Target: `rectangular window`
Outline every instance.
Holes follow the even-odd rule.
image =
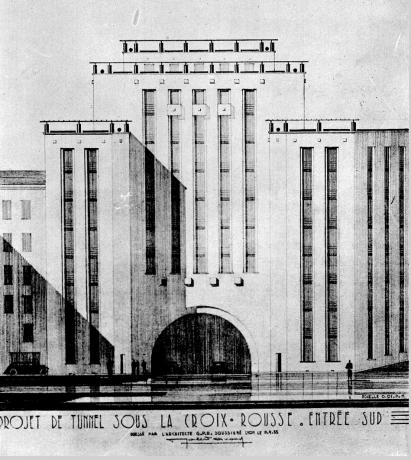
[[[32,250],[32,234],[30,233],[22,233],[22,251],[25,252],[31,252]]]
[[[244,90],[243,99],[244,147],[244,181],[245,185],[244,190],[244,233],[245,249],[244,272],[256,272],[256,205],[256,176],[255,153],[255,116],[256,94],[256,90]]]
[[[3,233],[3,252],[12,252],[12,234],[10,233]]]
[[[156,265],[155,261],[156,257],[155,230],[156,225],[155,206],[155,161],[153,156],[150,152],[146,152],[145,159],[145,195],[146,207],[145,211],[146,217],[146,274],[156,274]]]
[[[61,153],[62,171],[62,215],[63,237],[63,270],[64,292],[65,314],[65,351],[67,364],[73,364],[76,362],[75,343],[76,337],[74,288],[74,240],[73,217],[73,149],[62,149]]]
[[[373,338],[374,334],[373,321],[373,250],[373,187],[372,183],[373,179],[373,147],[368,147],[367,152],[367,227],[368,243],[367,241],[368,251],[368,359],[373,359]]]
[[[337,232],[338,228],[337,215],[337,148],[327,148],[326,151],[326,274],[326,356],[327,361],[338,361],[339,357],[338,348],[338,335],[339,331],[338,318],[339,314],[338,309],[338,298],[337,294],[338,288],[338,261]]]
[[[27,220],[31,219],[31,201],[29,200],[21,200],[21,219],[26,220]]]
[[[169,149],[171,170],[173,174],[179,177],[180,171],[180,163],[181,147],[180,138],[181,122],[178,115],[168,115],[169,123]],[[169,90],[169,104],[177,105],[181,103],[181,90]]]
[[[313,306],[312,302],[313,292],[313,281],[312,276],[313,272],[312,249],[312,235],[313,231],[312,214],[312,160],[313,148],[301,148],[301,189],[300,196],[301,222],[300,226],[301,242],[301,343],[301,361],[308,362],[313,362]]]
[[[7,314],[12,314],[13,312],[13,295],[4,295],[4,313]]]
[[[218,115],[218,134],[219,156],[219,181],[220,237],[220,273],[232,273],[231,248],[231,173],[230,169],[231,163],[231,144],[230,121],[229,115]],[[230,90],[218,90],[218,104],[228,104],[230,101]]]
[[[33,312],[33,307],[32,296],[30,295],[23,295],[23,310],[24,314],[32,314]]]
[[[404,199],[404,174],[405,152],[405,147],[400,145],[399,150],[399,240],[400,282],[399,288],[400,292],[399,315],[399,353],[405,353],[405,336],[406,332],[405,327],[405,287],[404,280],[405,274],[404,255],[405,247],[404,234],[405,228],[404,221],[405,219],[404,214],[405,210],[404,208],[405,204]]]
[[[206,121],[204,116],[193,115],[193,127],[194,171],[194,211],[195,215],[194,242],[194,273],[207,273],[207,254],[206,215],[206,188],[205,175]],[[205,90],[193,90],[193,105],[199,105],[205,104]]]
[[[4,285],[13,285],[13,266],[11,265],[4,265]]]
[[[11,200],[2,200],[2,219],[5,220],[9,220],[11,219],[12,211],[12,204]]]
[[[32,283],[32,267],[29,265],[23,265],[23,285],[30,286]]]
[[[151,152],[155,154],[155,137],[156,133],[155,124],[155,90],[143,90],[143,127],[144,143]]]
[[[23,342],[30,343],[34,342],[33,341],[33,324],[23,324]]]
[[[385,242],[384,246],[385,250],[385,278],[384,276],[385,284],[385,329],[385,355],[390,355],[390,266],[390,252],[389,229],[389,210],[390,206],[389,191],[390,185],[389,181],[390,167],[390,147],[384,147],[384,222]]]
[[[90,364],[97,364],[100,362],[99,339],[98,334],[94,333],[99,327],[99,287],[98,266],[99,262],[98,255],[98,217],[97,164],[97,149],[85,149],[86,171],[86,199],[87,221],[88,274],[88,304],[90,328]]]

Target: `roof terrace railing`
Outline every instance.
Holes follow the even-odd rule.
[[[44,124],[43,132],[45,135],[62,134],[104,134],[127,133],[130,131],[129,126],[130,120],[42,120],[39,122]]]
[[[93,75],[100,74],[219,74],[271,73],[306,73],[306,61],[299,60],[295,61],[290,60],[284,61],[266,61],[179,61],[159,62],[129,61],[125,62],[117,61],[107,61],[103,62],[91,61]]]
[[[179,40],[175,39],[155,40],[138,40],[134,39],[120,40],[123,47],[123,53],[170,53],[181,52],[179,53],[197,52],[271,52],[275,53],[275,43],[277,39],[270,38],[268,39],[203,39]]]
[[[357,123],[358,119],[354,118],[307,118],[293,119],[282,118],[278,119],[267,119],[268,125],[268,133],[271,134],[291,133],[306,132],[304,133],[313,132],[352,132],[357,131]]]

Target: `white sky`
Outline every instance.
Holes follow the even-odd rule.
[[[409,45],[407,0],[232,0],[189,1],[163,0],[77,0],[0,0],[0,7],[0,124],[0,169],[43,169],[43,142],[39,120],[58,118],[91,118],[91,60],[122,60],[120,39],[129,38],[184,38],[278,38],[277,59],[309,60],[307,71],[307,117],[360,117],[360,127],[408,127],[408,71]]]

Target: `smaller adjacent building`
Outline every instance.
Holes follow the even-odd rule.
[[[46,248],[45,231],[46,227],[45,204],[45,192],[46,186],[45,171],[3,170],[0,174],[1,227],[0,234],[0,274],[1,278],[0,313],[0,373],[10,364],[10,352],[17,352],[29,354],[42,350],[41,359],[42,363],[47,363],[47,341],[46,292],[44,278],[46,271]]]

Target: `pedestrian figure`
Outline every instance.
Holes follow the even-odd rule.
[[[143,357],[141,364],[142,369],[142,373],[143,377],[147,379],[147,364],[145,360],[144,359]]]
[[[352,381],[353,369],[353,365],[350,360],[349,360],[345,367],[347,371],[347,376],[348,390],[349,394],[352,394]]]
[[[137,360],[132,360],[132,375],[134,376],[138,376],[139,374],[139,361]]]

